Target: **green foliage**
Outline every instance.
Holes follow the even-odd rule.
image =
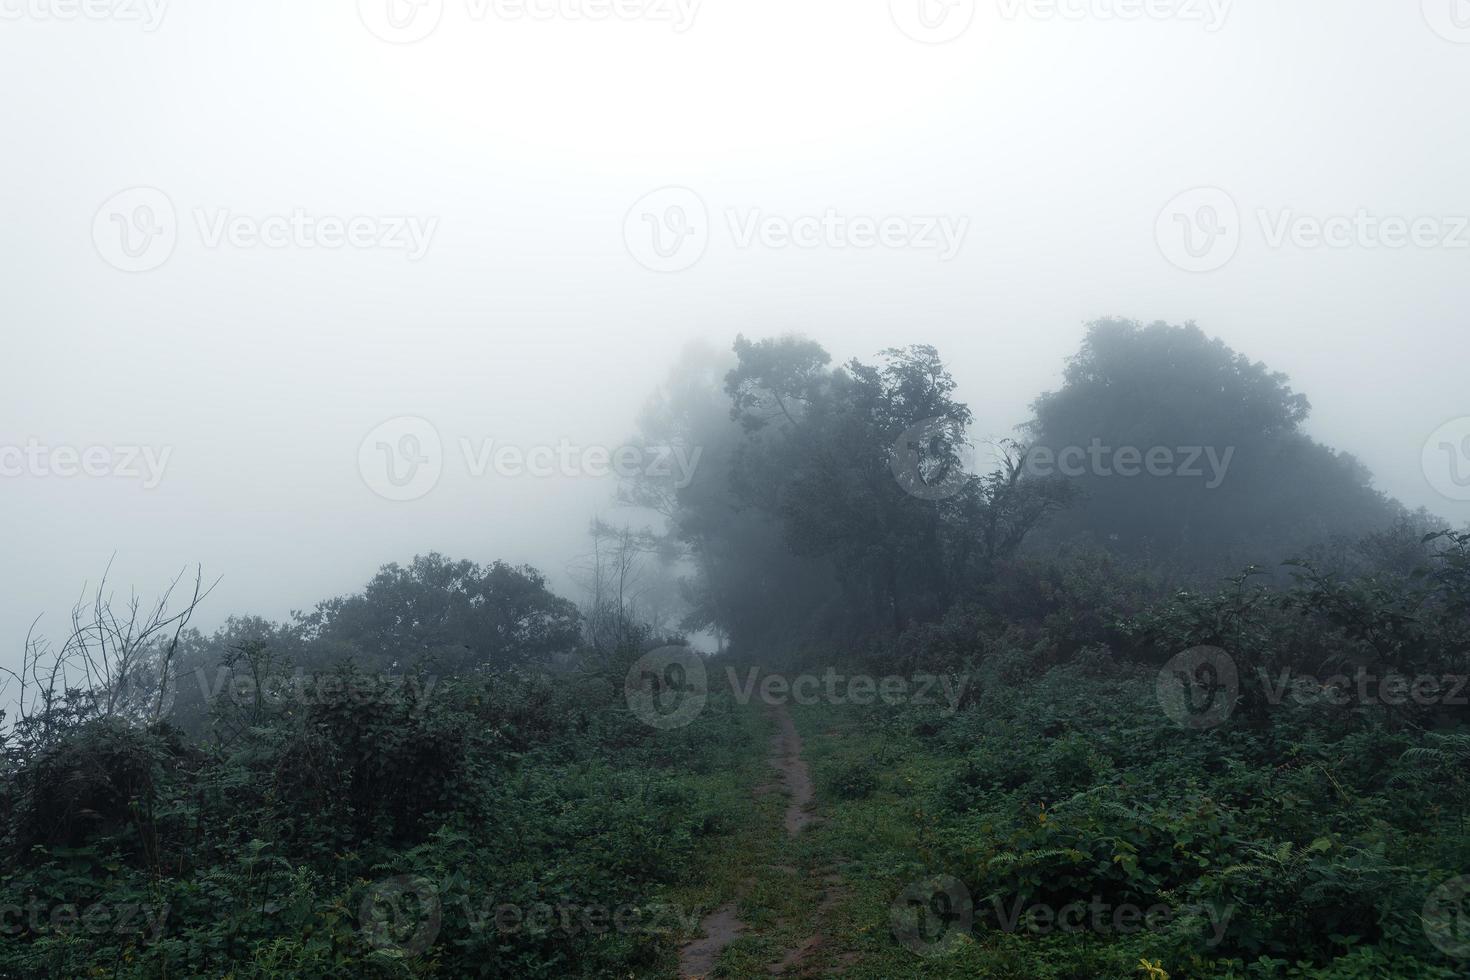
[[[872,915],[849,939],[885,975],[1085,977],[1454,977],[1464,970],[1432,946],[1419,918],[1432,888],[1470,870],[1470,717],[1463,702],[1339,698],[1327,675],[1426,675],[1437,697],[1470,671],[1470,532],[1431,531],[1372,490],[1361,467],[1300,435],[1308,404],[1275,375],[1190,328],[1097,323],[1059,390],[1036,402],[1042,443],[1234,447],[1230,482],[1208,491],[1178,480],[1088,482],[1086,503],[1055,530],[1093,543],[1027,550],[1077,490],[1030,476],[1012,443],[994,473],[965,473],[962,450],[970,415],[935,349],[920,345],[837,366],[810,340],[736,341],[734,366],[701,360],[649,418],[648,436],[705,450],[699,477],[686,487],[646,478],[623,492],[666,522],[636,542],[692,569],[684,625],[713,631],[750,662],[839,666],[845,674],[941,674],[961,696],[952,704],[813,707],[807,716],[847,727],[816,764],[826,815],[850,837],[824,856],[856,870],[846,883],[881,911],[916,876],[953,875],[985,914],[948,962],[893,965],[894,946]],[[170,723],[115,709],[120,691],[54,682],[0,738],[0,926],[0,975],[153,977],[668,976],[687,920],[592,929],[581,914],[646,913],[699,886],[711,853],[745,841],[748,794],[766,755],[747,710],[717,688],[693,724],[664,732],[633,716],[623,680],[660,631],[632,622],[620,599],[585,648],[582,617],[532,569],[427,556],[383,568],[361,593],[330,600],[288,624],[234,618],[211,637],[184,631],[167,647],[178,682]],[[1195,730],[1171,720],[1159,695],[1161,665],[1202,645],[1225,651],[1238,675],[1219,723]],[[1077,902],[1166,910],[1166,920],[1140,932],[1037,935],[1000,913]],[[139,652],[125,704],[164,704],[143,682],[165,676],[152,647]],[[1244,553],[1291,560],[1210,580]],[[893,469],[911,454],[909,483]]]
[[[967,472],[963,456],[972,412],[953,397],[956,384],[934,348],[923,344],[883,351],[876,365],[854,360],[830,370],[828,354],[813,342],[791,337],[753,342],[741,338],[736,343],[737,366],[727,375],[726,390],[743,435],[732,450],[731,497],[719,503],[755,509],[780,531],[780,539],[794,556],[822,562],[840,592],[820,621],[839,636],[855,638],[874,632],[901,632],[912,624],[933,619],[952,606],[963,591],[985,578],[997,562],[1013,557],[1031,532],[1072,499],[1065,483],[1028,476],[1023,465],[1025,447],[1004,443],[999,468],[983,476]],[[714,504],[690,499],[687,506]]]
[[[406,569],[394,563],[384,567],[359,595],[328,600],[300,622],[305,636],[347,649],[364,666],[398,669],[431,658],[441,671],[459,673],[544,661],[553,654],[572,651],[581,640],[575,606],[545,589],[545,580],[533,569],[496,562],[487,567],[434,554],[416,557]]]
[[[559,915],[547,928],[501,928],[494,916],[505,906],[584,910],[645,909],[696,874],[707,842],[732,831],[734,814],[720,787],[759,751],[728,695],[716,695],[694,725],[665,734],[630,715],[622,681],[639,648],[553,670],[508,665],[537,660],[549,635],[543,600],[519,603],[519,631],[493,641],[512,644],[497,661],[442,678],[423,671],[368,672],[362,664],[383,664],[377,655],[323,665],[292,662],[291,652],[319,662],[340,641],[238,620],[211,642],[194,637],[194,654],[230,646],[208,680],[217,689],[204,720],[190,707],[191,736],[167,724],[145,727],[113,717],[85,717],[86,697],[56,701],[52,720],[17,726],[4,743],[6,767],[0,793],[6,872],[0,876],[0,905],[9,934],[0,946],[0,976],[600,976],[662,973],[687,922],[670,916],[620,929],[566,929]],[[401,597],[371,590],[355,603],[387,604],[355,621],[390,621]],[[458,577],[440,598],[415,597],[414,609],[451,609],[464,592]],[[498,565],[481,584],[518,577]],[[319,628],[337,631],[341,620],[324,617]],[[420,621],[416,636],[440,635]]]
[[[894,751],[937,775],[915,806],[926,816],[924,872],[954,875],[966,884],[977,906],[975,973],[986,976],[1019,947],[1030,949],[1037,975],[1076,976],[1091,968],[1113,976],[1128,956],[1165,963],[1172,976],[1323,977],[1455,976],[1453,962],[1429,945],[1418,916],[1431,889],[1470,868],[1470,758],[1463,705],[1419,710],[1373,703],[1340,705],[1306,698],[1275,699],[1257,671],[1331,669],[1341,648],[1358,652],[1361,662],[1412,670],[1464,672],[1463,622],[1455,615],[1460,540],[1434,536],[1397,572],[1380,567],[1357,578],[1326,575],[1304,562],[1291,588],[1273,590],[1246,573],[1211,591],[1178,593],[1136,606],[1147,590],[1113,593],[1126,601],[1093,612],[1122,614],[1095,633],[1118,645],[1077,647],[1079,620],[1054,600],[1020,605],[1019,623],[973,608],[890,646],[893,663],[967,660],[977,695],[954,715],[914,721],[915,744]],[[1203,643],[1229,649],[1241,668],[1240,700],[1224,725],[1199,731],[1178,727],[1164,712],[1155,689],[1159,665],[1174,653]],[[1092,899],[1171,909],[1170,923],[1136,936],[1038,937],[997,927],[998,910],[1041,903],[1054,907]],[[1099,583],[1075,582],[1068,593],[1107,596]]]
[[[1179,465],[1172,476],[1131,478],[1091,471],[1073,478],[1086,499],[1053,526],[1059,539],[1085,534],[1121,553],[1189,563],[1194,569],[1223,572],[1253,562],[1275,563],[1334,533],[1361,534],[1386,527],[1402,516],[1403,509],[1372,488],[1370,474],[1356,459],[1318,444],[1298,431],[1311,409],[1306,397],[1292,390],[1286,377],[1210,338],[1194,324],[1177,326],[1108,319],[1093,323],[1078,354],[1068,364],[1063,387],[1036,400],[1032,432],[1038,445],[1058,453],[1068,447],[1134,447],[1144,454],[1156,447],[1176,452],[1194,447],[1215,453],[1215,463],[1201,454],[1195,466]]]
[[[879,786],[877,771],[880,764],[876,758],[869,758],[841,766],[828,776],[826,787],[831,794],[840,799],[847,800],[863,799],[872,794]]]

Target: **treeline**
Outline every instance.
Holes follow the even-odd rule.
[[[704,842],[730,829],[756,736],[746,717],[714,698],[696,730],[658,733],[630,713],[623,685],[630,665],[656,638],[645,626],[625,624],[622,645],[601,650],[583,641],[582,616],[530,569],[426,556],[382,569],[361,592],[325,601],[286,624],[240,617],[208,636],[186,627],[199,594],[150,607],[110,602],[105,584],[73,613],[73,633],[54,647],[37,640],[28,647],[20,707],[0,737],[0,977],[258,977],[667,975],[683,921],[660,902],[664,891],[697,882]],[[565,908],[579,927],[569,933],[559,916]]]
[[[1185,975],[1284,976],[1293,950],[1305,976],[1386,976],[1443,969],[1408,909],[1434,883],[1468,868],[1465,710],[1446,689],[1470,670],[1470,539],[1383,496],[1362,466],[1302,433],[1309,405],[1284,379],[1188,326],[1094,323],[1063,378],[997,446],[970,446],[975,423],[938,351],[922,344],[835,366],[821,346],[798,336],[736,341],[730,355],[691,349],[641,419],[643,442],[700,449],[692,481],[645,474],[619,489],[627,521],[596,524],[581,605],[554,594],[536,569],[427,555],[383,568],[360,592],[324,601],[284,623],[240,616],[208,636],[189,627],[208,585],[116,607],[101,584],[55,647],[33,637],[9,690],[17,705],[0,734],[1,976],[668,975],[677,937],[640,930],[574,934],[494,928],[486,909],[575,903],[600,909],[644,907],[672,889],[696,887],[712,843],[731,836],[761,756],[759,721],[716,691],[695,725],[661,732],[640,721],[624,696],[628,668],[648,649],[711,635],[728,661],[977,677],[953,714],[895,711],[869,719],[886,755],[855,759],[837,794],[885,794],[929,816],[922,854],[894,857],[903,873],[947,873],[973,893],[1062,902],[1094,893],[1141,905],[1227,902],[1263,913],[1233,921],[1208,949],[1180,933],[1161,946],[1064,945],[1026,962],[1055,976],[1098,975],[1131,957],[1167,955]],[[1338,698],[1334,677],[1438,679],[1429,699]],[[1154,690],[1169,680],[1206,703],[1181,726]],[[900,746],[923,763],[924,787],[888,780]],[[1175,662],[1203,648],[1215,659]]]
[[[1410,537],[1437,529],[1431,515],[1409,511],[1372,487],[1371,474],[1353,458],[1317,443],[1300,430],[1310,406],[1283,376],[1209,338],[1196,327],[1107,320],[1092,324],[1059,389],[1036,398],[1031,419],[1015,420],[1012,437],[984,447],[971,445],[972,412],[954,397],[956,383],[934,347],[884,350],[875,361],[835,365],[819,344],[796,336],[736,341],[732,359],[693,349],[652,404],[643,425],[643,439],[701,448],[701,465],[687,488],[645,477],[626,497],[664,515],[656,529],[687,556],[688,629],[714,629],[744,650],[777,656],[823,641],[845,646],[928,622],[1001,579],[1001,570],[1015,560],[1096,552],[1170,586],[1207,583],[1256,564],[1282,583],[1281,561],[1306,556],[1337,561],[1351,540],[1399,527]]]

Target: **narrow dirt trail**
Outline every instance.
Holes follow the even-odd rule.
[[[772,739],[772,763],[780,774],[782,783],[788,795],[788,803],[784,819],[784,825],[788,835],[794,837],[815,820],[811,810],[815,794],[808,766],[801,756],[803,742],[786,704],[780,704],[772,710],[778,728]]]
[[[815,793],[808,765],[802,757],[803,742],[788,708],[783,704],[773,711],[778,729],[772,741],[773,763],[781,774],[783,783],[789,795],[784,824],[788,837],[795,838],[804,829],[819,819],[812,811]],[[779,960],[768,967],[768,973],[773,976],[804,976],[809,959],[823,950],[827,940],[817,926],[836,903],[841,893],[842,878],[831,868],[814,870],[812,884],[817,901],[806,920],[813,930],[809,936],[794,946]]]
[[[769,761],[780,777],[778,785],[756,787],[757,796],[780,788],[787,795],[787,803],[782,822],[788,838],[794,838],[817,818],[811,811],[816,794],[808,766],[801,756],[802,740],[788,709],[784,704],[772,707],[771,716],[776,729],[771,738]],[[702,937],[689,943],[680,952],[679,977],[689,980],[706,977],[713,969],[722,951],[738,939],[747,927],[739,918],[735,903],[730,903],[709,914],[701,923]],[[783,974],[795,966],[819,943],[819,937],[813,937],[769,969],[774,974]]]
[[[680,953],[678,977],[690,980],[706,977],[712,970],[721,952],[738,938],[745,927],[738,917],[734,904],[729,904],[712,913],[701,921],[702,937],[684,946]]]

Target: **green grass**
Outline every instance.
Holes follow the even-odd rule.
[[[913,735],[913,715],[835,705],[792,708],[816,785],[822,821],[809,830],[794,849],[806,871],[835,865],[845,879],[837,901],[817,922],[827,941],[808,962],[813,976],[833,971],[856,978],[956,977],[1010,978],[1286,977],[1335,978],[1454,977],[1456,966],[1425,951],[1417,936],[1383,938],[1380,944],[1346,949],[1326,963],[1293,962],[1264,954],[1246,959],[1190,944],[1196,922],[1120,935],[1091,931],[1038,935],[1021,928],[1010,932],[997,928],[995,906],[975,893],[975,925],[945,955],[924,958],[896,940],[890,924],[892,903],[910,883],[938,873],[956,874],[972,886],[984,878],[985,857],[1015,844],[1015,827],[1058,821],[1030,805],[1017,806],[1017,796],[995,793],[974,809],[960,811],[947,806],[945,794],[964,764],[964,753],[943,740]],[[1142,757],[1118,759],[1103,778],[1112,785],[1138,786],[1175,760]],[[1019,750],[1033,754],[1039,771],[1044,753],[1061,754],[1067,740],[1040,735],[1048,720],[1039,711]],[[1329,873],[1356,874],[1353,848],[1337,844],[1320,856]],[[1351,824],[1362,834],[1373,834],[1373,821],[1348,812],[1324,814],[1318,800],[1317,822]],[[731,956],[727,963],[731,977],[760,976],[758,957]],[[871,791],[850,797],[851,772],[869,767],[876,777]],[[1249,812],[1248,833],[1270,840],[1269,811]],[[812,929],[810,909],[798,912],[807,931]],[[1117,831],[1105,824],[1094,831],[1101,838]],[[772,931],[785,940],[792,932],[779,926]],[[959,716],[957,725],[974,725],[977,719]],[[1232,872],[1211,867],[1210,873],[1230,878]],[[1235,910],[1250,918],[1257,910]],[[1147,960],[1162,972],[1145,970]]]

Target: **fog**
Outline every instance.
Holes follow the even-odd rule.
[[[1176,15],[1118,19],[1116,4],[980,4],[960,35],[937,45],[901,4],[766,1],[633,5],[650,14],[591,20],[574,4],[533,19],[451,0],[428,36],[395,44],[374,3],[211,5],[200,0],[89,6],[78,16],[63,0],[0,0],[5,365],[1,443],[13,447],[148,447],[161,473],[62,477],[32,466],[0,480],[8,561],[0,569],[0,631],[16,661],[28,625],[59,632],[83,581],[94,581],[115,553],[113,583],[151,596],[183,567],[223,578],[194,623],[207,629],[240,612],[276,618],[360,586],[380,564],[438,550],[454,557],[531,563],[572,593],[571,569],[597,516],[614,519],[614,479],[474,473],[460,449],[494,445],[617,449],[636,429],[638,412],[689,342],[727,351],[736,335],[807,334],[840,360],[912,343],[935,344],[974,412],[978,437],[1003,437],[1029,418],[1032,399],[1057,385],[1087,323],[1101,316],[1197,323],[1212,336],[1286,374],[1314,411],[1304,429],[1318,440],[1358,455],[1380,489],[1458,523],[1470,507],[1437,491],[1421,465],[1426,439],[1447,421],[1466,416],[1465,368],[1470,142],[1459,116],[1446,111],[1470,87],[1470,36],[1433,0],[1419,4],[1307,1],[1161,5]],[[427,419],[441,437],[443,473],[431,490],[410,501],[385,499],[361,464],[364,442],[384,421]],[[1219,188],[1239,211],[1217,212],[1239,240],[1233,255],[1182,252],[1171,208],[1198,218],[1219,196],[1178,197],[1196,188]],[[1359,221],[1338,246],[1313,245],[1309,225],[1363,212],[1379,220],[1435,219],[1405,247],[1391,247]],[[704,252],[660,259],[641,216],[682,210]],[[363,246],[291,229],[273,215],[339,223],[360,217]],[[118,236],[162,228],[177,241],[137,255],[119,251]],[[897,217],[895,245],[864,244],[862,226]],[[781,227],[812,234],[782,247]]]

